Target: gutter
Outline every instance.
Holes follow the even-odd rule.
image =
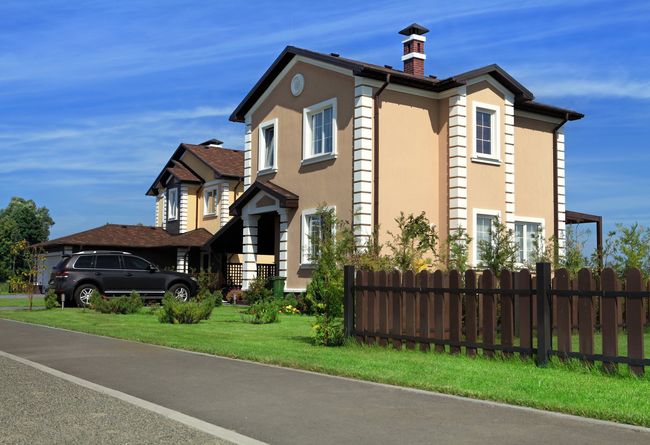
[[[552,131],[553,139],[553,176],[554,198],[553,202],[554,208],[554,235],[557,241],[559,240],[558,215],[559,204],[558,199],[558,181],[557,166],[558,162],[557,155],[557,133],[562,126],[566,124],[569,119],[569,113],[566,113],[562,121],[558,125],[554,127]]]
[[[374,119],[373,126],[374,133],[373,138],[374,151],[373,156],[373,192],[374,196],[373,223],[374,230],[377,230],[379,223],[379,113],[377,99],[391,81],[391,74],[387,74],[383,85],[377,90],[373,96]]]

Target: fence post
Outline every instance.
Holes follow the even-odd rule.
[[[351,265],[345,265],[344,268],[344,332],[346,337],[352,336],[354,329],[354,320],[355,316],[354,303],[354,289],[355,267]]]
[[[537,355],[536,362],[537,366],[545,366],[548,362],[551,349],[551,306],[550,302],[551,276],[551,263],[537,263],[536,268],[536,277],[537,287],[536,285],[537,297]]]

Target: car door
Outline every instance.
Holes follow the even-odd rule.
[[[164,287],[165,281],[164,277],[160,274],[155,266],[153,266],[147,261],[139,257],[131,255],[123,255],[122,259],[124,266],[124,271],[129,283],[129,290],[145,294],[162,295],[165,291]]]
[[[114,254],[97,254],[95,261],[95,269],[94,274],[99,282],[105,294],[109,296],[126,292],[127,285],[121,263],[120,255]]]

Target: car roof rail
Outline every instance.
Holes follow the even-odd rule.
[[[132,255],[132,253],[124,251],[104,250],[88,250],[86,251],[81,251],[73,253],[75,254],[119,254]]]

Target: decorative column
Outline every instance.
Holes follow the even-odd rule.
[[[180,194],[179,217],[179,233],[183,233],[187,232],[188,216],[188,186],[185,184],[181,184],[180,189]]]
[[[453,233],[460,228],[467,229],[468,208],[467,197],[467,106],[466,87],[462,86],[457,89],[457,93],[449,98],[449,234]]]
[[[257,272],[257,264],[256,260],[257,250],[257,243],[258,223],[259,215],[242,215],[243,225],[243,242],[242,240],[243,254],[242,281],[242,289],[247,290],[251,282],[256,278]]]
[[[247,190],[251,184],[251,180],[252,154],[252,125],[250,117],[246,117],[245,126],[245,133],[244,156],[244,190]]]
[[[164,195],[161,193],[159,193],[156,198],[155,213],[155,227],[161,227],[162,223],[161,218],[162,214],[162,210],[160,206],[163,204]]]
[[[162,195],[162,228],[166,230],[167,216],[167,197],[166,190],[163,190]]]
[[[514,232],[515,230],[515,153],[514,130],[514,96],[508,95],[505,100],[505,201],[506,205],[505,222],[508,228]]]
[[[188,249],[186,248],[177,248],[177,264],[176,271],[179,272],[186,273],[188,272],[188,268],[187,259]]]
[[[229,208],[230,203],[229,192],[229,183],[225,182],[220,186],[220,201],[219,205],[220,221],[220,227],[225,226],[230,219]]]
[[[279,222],[279,246],[278,253],[279,257],[277,262],[278,266],[278,276],[287,278],[287,271],[288,267],[287,262],[288,240],[288,210],[284,208],[280,208],[278,211],[280,221]]]
[[[363,84],[364,78],[356,78],[355,97],[355,108],[353,138],[353,145],[354,149],[353,156],[353,229],[356,241],[361,246],[366,246],[372,233],[372,223],[373,155],[373,114],[374,106],[373,91],[371,86]]]
[[[558,236],[558,246],[560,255],[564,255],[566,244],[566,207],[565,174],[565,140],[564,129],[560,128],[557,132],[556,140],[557,154],[557,210],[558,214],[557,216],[558,226],[557,230]]]

